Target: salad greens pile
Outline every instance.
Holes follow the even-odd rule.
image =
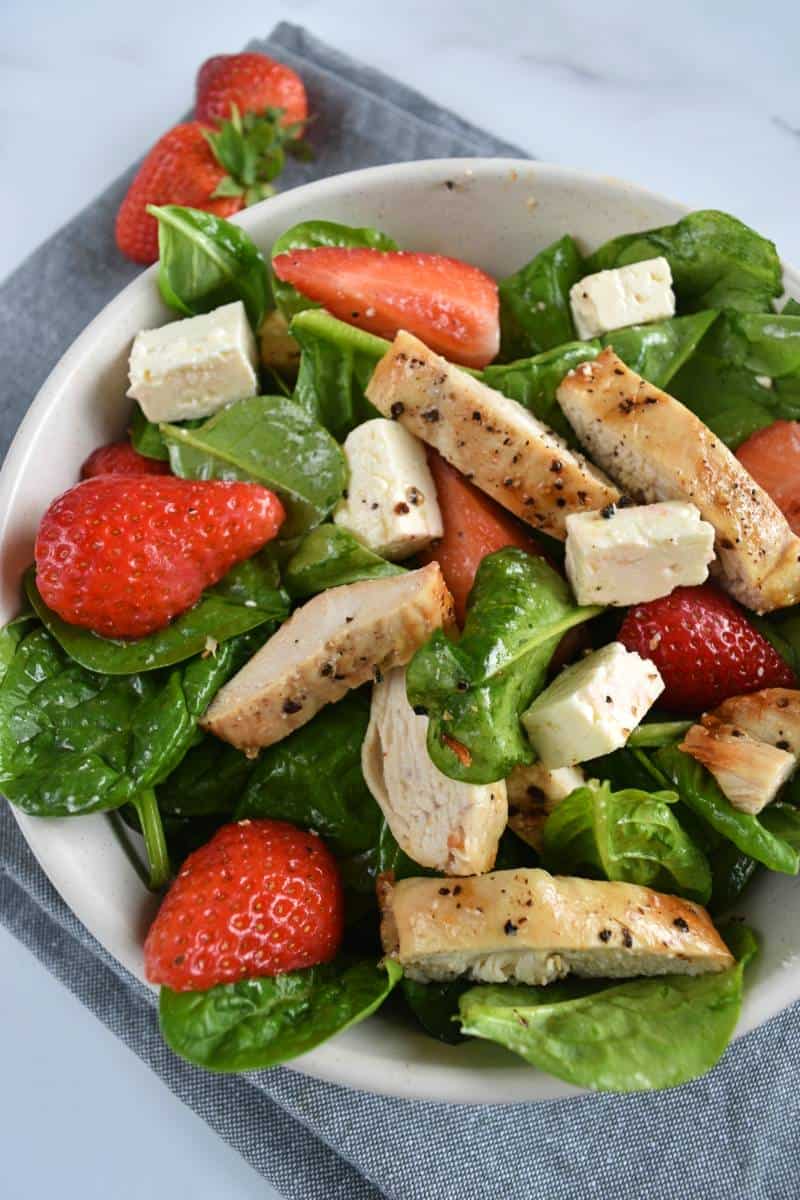
[[[136,407],[130,422],[133,446],[188,479],[250,479],[277,491],[289,513],[279,541],[236,568],[166,629],[137,641],[108,639],[66,623],[45,606],[31,568],[24,581],[28,608],[0,633],[0,785],[11,802],[30,815],[60,817],[118,810],[145,837],[151,887],[161,888],[189,850],[231,819],[274,816],[320,833],[340,863],[349,907],[344,951],[335,963],[181,994],[161,989],[161,1027],[171,1048],[212,1071],[252,1070],[283,1063],[374,1012],[401,980],[401,967],[380,957],[374,887],[379,874],[430,875],[399,848],[364,780],[360,756],[369,718],[369,689],[351,693],[254,760],[198,729],[198,719],[218,690],[300,603],[326,589],[403,572],[329,520],[348,483],[341,442],[355,426],[376,415],[364,390],[388,342],[341,322],[277,279],[245,231],[210,214],[169,205],[150,209],[160,224],[160,295],[178,315],[193,315],[241,299],[255,333],[274,310],[285,319],[301,353],[296,378],[266,369],[267,394],[236,402],[207,420],[155,425]],[[565,235],[499,284],[502,346],[498,361],[475,374],[575,442],[554,395],[566,371],[597,356],[612,337],[578,342],[568,301],[571,285],[590,272],[664,255],[670,263],[678,305],[676,318],[614,332],[613,348],[634,370],[678,396],[731,447],[777,418],[800,419],[800,304],[791,300],[776,314],[783,276],[774,245],[723,212],[700,212],[662,229],[615,238],[585,258],[573,238]],[[496,866],[539,865],[556,872],[642,884],[727,912],[761,869],[797,875],[800,864],[800,784],[789,784],[780,800],[755,817],[734,809],[708,771],[677,747],[689,723],[657,714],[633,733],[626,748],[589,764],[593,780],[567,797],[546,817],[540,854],[507,830]],[[757,950],[752,933],[732,924],[723,933],[738,962],[723,974],[650,978],[608,983],[571,980],[546,987],[402,982],[394,999],[424,1033],[451,1045],[473,1036],[499,1043],[537,1067],[583,1087],[623,1091],[673,1086],[709,1069],[721,1055],[737,1022],[746,965]],[[486,556],[477,572],[461,637],[439,629],[408,666],[408,700],[429,717],[428,752],[440,773],[473,784],[496,781],[535,759],[519,717],[546,683],[554,652],[566,630],[584,625],[587,640],[606,641],[614,616],[576,605],[567,584],[548,562],[511,548]],[[282,234],[271,253],[320,246],[398,248],[385,232],[308,220]],[[800,665],[800,611],[760,619],[758,626],[791,664]]]

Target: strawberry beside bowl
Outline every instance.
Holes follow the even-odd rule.
[[[568,231],[589,250],[614,235],[673,222],[687,211],[680,205],[623,182],[562,168],[511,160],[445,160],[387,166],[349,174],[312,184],[253,207],[237,219],[265,252],[282,231],[302,220],[318,218],[386,229],[401,245],[462,258],[501,278]],[[0,618],[5,622],[18,612],[21,575],[31,560],[38,523],[53,498],[76,482],[82,461],[98,446],[121,436],[129,419],[130,401],[126,398],[128,357],[132,340],[140,330],[161,325],[173,317],[159,299],[155,267],[136,279],[94,320],[54,369],[23,421],[0,475],[0,520],[4,550],[0,587]],[[444,1101],[484,1103],[550,1099],[576,1091],[485,1044],[443,1046],[393,1021],[387,1011],[321,1046],[292,1065],[309,1075],[363,1090]],[[34,819],[14,811],[24,835],[54,886],[98,941],[135,977],[144,980],[143,943],[158,904],[135,869],[115,821],[100,815],[80,820]],[[751,973],[738,1033],[746,1033],[800,996],[800,893],[794,880],[771,874],[759,877],[741,908],[750,923],[764,934],[761,955]],[[785,278],[789,293],[800,299],[800,275],[787,268]]]

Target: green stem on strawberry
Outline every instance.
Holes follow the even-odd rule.
[[[220,122],[216,130],[207,130],[204,135],[218,162],[228,172],[213,191],[213,198],[229,196],[241,196],[247,206],[273,195],[276,189],[271,182],[283,171],[287,152],[295,157],[307,159],[310,155],[310,148],[302,139],[304,121],[282,126],[281,119],[285,111],[281,108],[267,107],[262,113],[250,112],[240,113],[236,105],[232,103],[230,119]]]
[[[148,859],[149,873],[148,887],[156,892],[165,886],[171,876],[171,868],[164,831],[155,791],[149,788],[134,798],[133,803],[140,821]]]

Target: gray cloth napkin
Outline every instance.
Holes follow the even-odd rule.
[[[242,1077],[211,1076],[176,1059],[159,1038],[153,995],[100,947],[56,893],[31,855],[6,805],[0,807],[0,919],[79,998],[288,1200],[455,1200],[581,1200],[593,1196],[622,1200],[684,1199],[781,1200],[800,1195],[795,1159],[800,1111],[797,1062],[800,1051],[800,1007],[795,1006],[736,1044],[709,1076],[675,1091],[639,1096],[589,1096],[543,1104],[472,1107],[400,1101],[344,1090],[281,1068]],[[311,131],[320,153],[313,165],[291,165],[282,187],[353,168],[398,160],[465,155],[522,155],[520,151],[471,126],[402,85],[324,45],[300,28],[281,24],[266,41],[252,43],[295,67],[305,80],[317,120]],[[60,355],[90,318],[138,272],[118,256],[112,240],[113,217],[131,176],[129,172],[26,260],[0,289],[0,445],[5,448],[28,404]]]

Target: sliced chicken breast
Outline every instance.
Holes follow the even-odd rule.
[[[422,981],[442,981],[463,977],[495,983],[512,980],[530,984],[546,984],[572,973],[585,977],[625,978],[639,975],[696,974],[726,970],[735,962],[702,906],[637,885],[553,876],[540,869],[515,869],[457,881],[439,878],[408,878],[395,884],[385,879],[378,884],[382,915],[381,936],[386,954],[400,963],[408,977]]]
[[[585,775],[580,767],[570,767],[547,769],[540,761],[530,765],[516,767],[506,781],[508,801],[508,826],[515,834],[541,854],[543,849],[543,830],[548,816],[573,790],[586,784]]]
[[[362,768],[367,785],[380,806],[397,843],[417,864],[453,875],[472,875],[489,871],[494,864],[499,841],[507,821],[506,783],[502,780],[486,785],[465,784],[443,775],[430,760],[427,749],[428,717],[415,714],[406,697],[406,669],[397,667],[373,687],[370,721],[362,750]]]
[[[384,416],[400,420],[409,431],[438,450],[440,454],[485,492],[525,522],[561,540],[566,537],[565,518],[569,513],[603,508],[620,497],[617,488],[581,455],[573,452],[561,438],[523,407],[432,352],[417,338],[402,330],[377,366],[367,388],[367,397]]]
[[[199,724],[250,755],[278,741],[309,721],[324,705],[337,701],[348,691],[408,661],[436,628],[453,623],[453,604],[437,563],[402,575],[350,584],[323,592],[298,609],[249,662],[219,692]]]
[[[795,768],[795,759],[792,754],[750,737],[734,725],[718,721],[712,716],[705,716],[702,723],[691,726],[679,748],[707,767],[734,808],[747,813],[757,814],[774,799]]]
[[[717,571],[725,588],[742,603],[759,613],[790,605],[800,600],[800,543],[775,503],[756,483],[725,445],[684,405],[632,372],[609,347],[597,358],[570,371],[560,385],[556,397],[586,450],[631,496],[645,501],[684,500],[692,502],[716,531]]]
[[[793,772],[800,756],[800,691],[782,688],[772,688],[726,700],[712,712],[706,714],[688,731],[680,748],[700,762],[713,774],[721,789],[733,806],[742,811],[756,814],[772,801]]]

